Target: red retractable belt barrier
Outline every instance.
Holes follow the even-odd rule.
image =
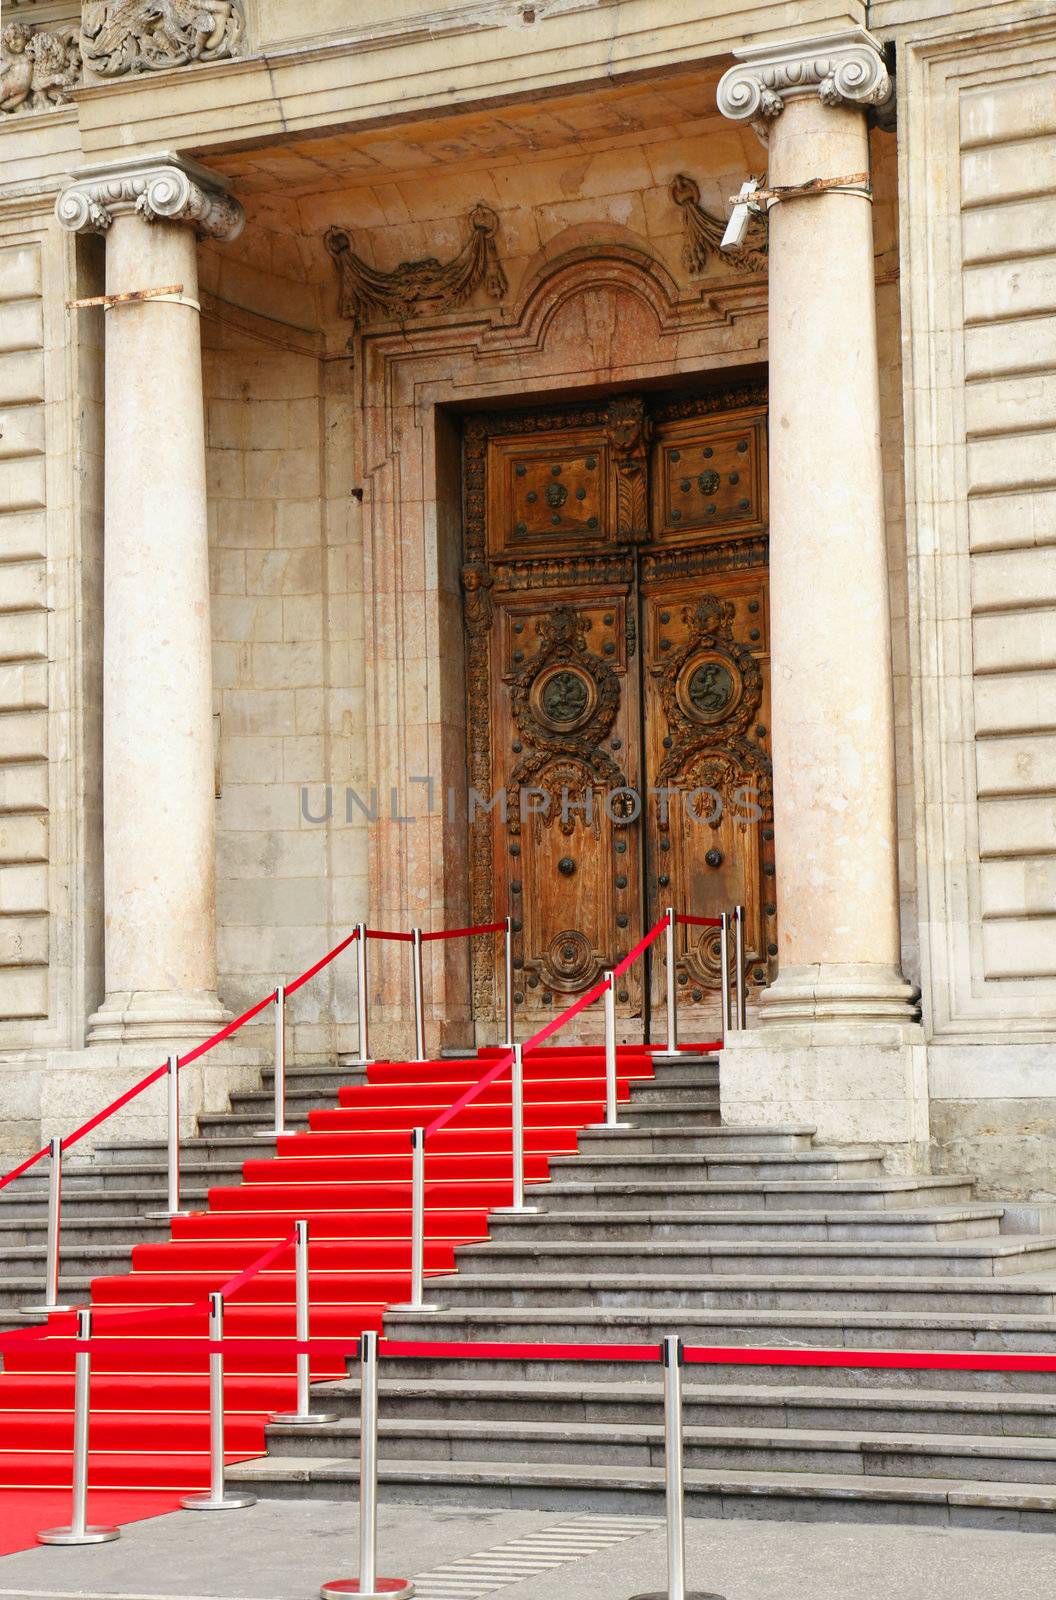
[[[397,942],[413,942],[413,934],[406,932],[391,930],[368,929],[366,931],[368,939],[373,939]]]
[[[62,1150],[67,1150],[166,1074],[168,1065],[163,1063],[94,1115],[73,1132],[62,1139]],[[189,1065],[230,1037],[274,1002],[277,990],[272,992],[190,1051],[178,1058],[177,1066],[181,1069]],[[287,996],[293,994],[346,949],[358,936],[358,928],[298,977],[284,986]],[[46,1145],[0,1179],[0,1191],[31,1168],[48,1153],[50,1146]],[[393,934],[376,936],[410,939],[411,935]]]
[[[713,927],[721,927],[721,918],[696,916],[687,914],[676,914],[675,920],[677,924],[682,925]]]
[[[440,930],[422,933],[422,942],[470,936],[484,935],[501,931],[505,931],[506,922],[494,922],[483,925],[478,925],[449,930]]]

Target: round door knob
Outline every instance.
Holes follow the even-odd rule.
[[[722,852],[716,848],[710,848],[705,855],[705,860],[709,867],[716,868],[721,865],[723,858]]]
[[[558,865],[558,869],[564,876],[570,876],[574,874],[576,870],[576,863],[572,858],[564,857],[559,860]]]

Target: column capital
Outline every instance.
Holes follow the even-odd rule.
[[[160,220],[183,222],[193,226],[199,235],[229,241],[240,235],[244,224],[244,209],[227,191],[221,179],[194,161],[166,151],[117,162],[83,167],[57,196],[56,215],[61,226],[68,231],[106,233],[116,215],[135,213],[149,222]]]
[[[894,88],[880,44],[866,29],[856,27],[838,32],[734,51],[739,63],[724,74],[718,86],[717,100],[720,113],[733,120],[750,121],[765,144],[768,124],[780,115],[789,99],[814,95],[825,104],[854,106],[883,113],[893,106]]]

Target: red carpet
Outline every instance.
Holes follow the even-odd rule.
[[[281,1137],[276,1156],[247,1160],[240,1186],[212,1188],[207,1211],[174,1221],[170,1241],[135,1246],[131,1273],[93,1280],[90,1303],[104,1311],[172,1307],[156,1338],[157,1356],[122,1351],[122,1332],[99,1332],[114,1348],[93,1357],[89,1484],[92,1519],[125,1522],[174,1508],[179,1492],[208,1486],[208,1357],[166,1351],[167,1338],[207,1333],[207,1316],[191,1306],[286,1236],[297,1218],[309,1219],[312,1335],[355,1338],[364,1328],[380,1329],[385,1308],[410,1296],[410,1131],[453,1104],[500,1052],[491,1049],[470,1060],[373,1064],[364,1083],[340,1088],[337,1106],[310,1113],[310,1131]],[[0,1379],[0,1552],[26,1547],[39,1527],[68,1522],[72,1439],[73,1355],[47,1346],[8,1353]],[[427,1217],[426,1272],[450,1273],[456,1245],[487,1237],[489,1211],[512,1200],[509,1077],[506,1073],[429,1140],[426,1152]],[[550,1155],[575,1152],[578,1131],[604,1117],[604,1057],[600,1048],[539,1049],[525,1057],[525,1161],[527,1181],[546,1181]],[[226,1363],[226,1442],[229,1462],[263,1454],[269,1414],[294,1404],[293,1360],[263,1354],[229,1357]],[[293,1246],[227,1303],[226,1333],[292,1337],[295,1332]],[[628,1099],[630,1079],[652,1077],[651,1057],[637,1046],[619,1048],[619,1099]],[[312,1362],[314,1380],[343,1376],[345,1361],[335,1357]],[[50,1321],[65,1332],[74,1320],[68,1314]]]

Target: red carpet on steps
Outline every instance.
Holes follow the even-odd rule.
[[[166,1354],[166,1338],[207,1333],[207,1316],[190,1307],[288,1234],[297,1218],[309,1219],[312,1334],[355,1338],[364,1328],[380,1329],[385,1308],[410,1296],[410,1130],[451,1106],[500,1052],[488,1049],[468,1060],[372,1064],[365,1082],[340,1088],[337,1106],[312,1110],[309,1131],[280,1137],[275,1156],[246,1160],[240,1185],[210,1189],[207,1211],[173,1221],[169,1241],[134,1246],[131,1273],[93,1279],[90,1303],[103,1311],[172,1307],[157,1340],[157,1356],[123,1353],[119,1330],[93,1359],[89,1484],[89,1520],[129,1521],[174,1507],[179,1493],[207,1487],[209,1434],[207,1356]],[[71,1472],[73,1355],[44,1345],[7,1354],[0,1377],[0,1553],[30,1545],[37,1528],[68,1521]],[[510,1081],[504,1073],[427,1143],[426,1274],[451,1273],[456,1245],[487,1238],[489,1211],[511,1201]],[[526,1180],[547,1181],[550,1155],[576,1152],[578,1132],[604,1117],[604,1055],[599,1047],[550,1047],[525,1056]],[[269,1414],[293,1406],[295,1387],[292,1360],[266,1355],[228,1357],[225,1384],[227,1460],[235,1462],[263,1454]],[[230,1335],[292,1336],[295,1332],[293,1246],[228,1302],[225,1326]],[[618,1098],[628,1099],[630,1081],[653,1076],[650,1053],[637,1047],[619,1047]],[[340,1357],[312,1361],[313,1380],[334,1379],[346,1371]],[[67,1314],[48,1323],[67,1332],[73,1319]]]

